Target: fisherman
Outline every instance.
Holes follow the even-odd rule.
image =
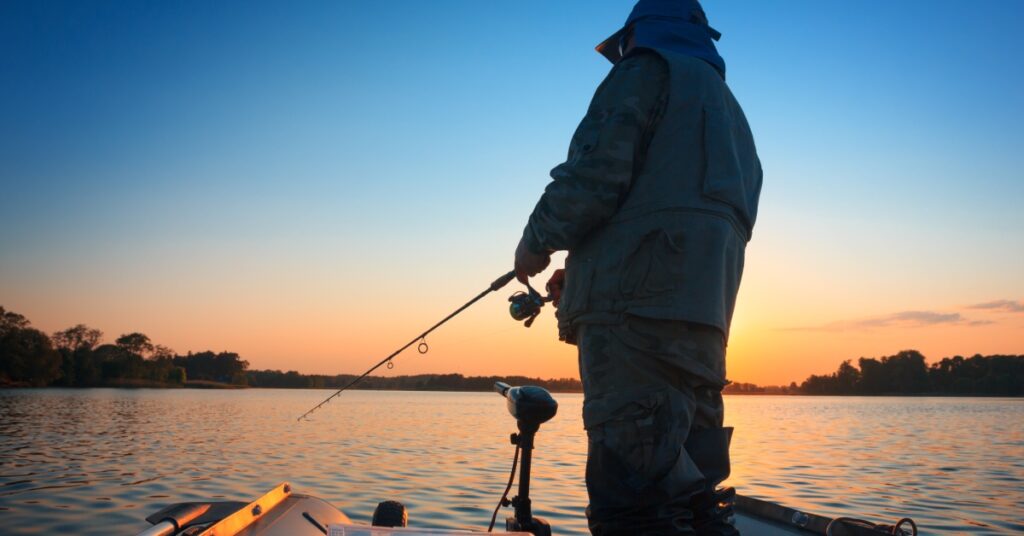
[[[516,277],[523,282],[547,268],[553,251],[568,250],[565,268],[554,273],[548,288],[555,295],[560,338],[578,346],[580,371],[585,395],[583,417],[589,443],[586,480],[590,501],[586,514],[593,535],[656,534],[734,535],[731,500],[736,491],[717,487],[730,473],[728,449],[733,429],[723,427],[722,390],[726,383],[725,349],[744,262],[744,251],[754,225],[763,175],[748,122],[725,82],[725,65],[713,42],[721,35],[710,26],[698,0],[639,0],[621,29],[596,47],[614,65],[596,93],[571,142],[567,160],[552,170],[552,179],[530,217],[515,254]]]

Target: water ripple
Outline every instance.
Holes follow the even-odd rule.
[[[404,500],[417,527],[476,529],[485,525],[507,479],[512,452],[507,436],[515,427],[497,396],[485,393],[354,392],[314,416],[313,422],[295,423],[295,417],[321,398],[323,391],[99,390],[0,390],[0,502],[5,534],[52,532],[83,534],[132,533],[144,527],[144,517],[170,502],[207,499],[248,499],[285,480],[338,506],[357,521],[368,521],[376,503],[389,498]],[[729,397],[727,423],[735,427],[732,483],[745,493],[825,515],[852,515],[886,522],[910,514],[930,534],[1006,534],[1024,531],[1018,512],[1024,511],[1024,403],[1018,400],[943,398],[939,399],[759,397]],[[586,450],[579,395],[559,395],[560,413],[537,436],[534,489],[536,514],[553,521],[558,534],[585,533],[583,472]]]

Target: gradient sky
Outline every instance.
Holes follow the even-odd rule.
[[[236,350],[256,368],[294,369],[308,373],[357,373],[465,301],[511,267],[512,253],[530,211],[609,65],[592,47],[620,26],[632,2],[594,1],[461,2],[2,2],[0,11],[0,303],[49,332],[82,322],[105,331],[107,340],[137,330],[178,351]],[[782,383],[833,370],[841,360],[917,348],[932,360],[956,354],[1024,353],[1024,31],[1024,2],[1008,0],[979,2],[705,2],[733,88],[752,125],[765,171],[765,184],[730,343],[729,376],[735,381]],[[511,285],[429,337],[431,353],[401,356],[391,374],[442,372],[576,376],[575,348],[558,343],[550,310],[529,330],[510,320],[506,311]]]

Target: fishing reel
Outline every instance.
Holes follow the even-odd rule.
[[[509,311],[512,318],[518,321],[524,321],[524,327],[530,327],[540,312],[544,304],[552,299],[550,296],[543,296],[530,285],[526,282],[527,292],[520,291],[515,293],[508,299],[510,303]]]

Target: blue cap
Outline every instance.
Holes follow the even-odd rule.
[[[698,0],[639,0],[628,17],[623,27],[597,46],[596,50],[614,64],[623,58],[623,39],[631,33],[636,48],[664,49],[703,59],[713,66],[725,78],[725,61],[718,53],[714,43],[722,36],[719,32],[709,26],[707,18]]]

